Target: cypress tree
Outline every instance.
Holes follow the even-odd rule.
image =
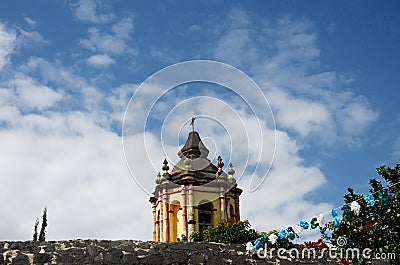
[[[37,241],[38,237],[37,229],[39,224],[39,218],[37,218],[35,222],[34,228],[33,241]]]
[[[46,231],[45,230],[47,226],[47,209],[45,206],[43,213],[42,220],[42,224],[39,236],[39,241],[45,241],[45,235]]]

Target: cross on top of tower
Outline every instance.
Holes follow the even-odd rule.
[[[194,125],[196,117],[194,117],[196,116],[192,117],[190,125],[192,126],[192,130],[194,133]]]

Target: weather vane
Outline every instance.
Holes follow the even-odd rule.
[[[192,130],[194,131],[194,124],[196,117],[194,117],[196,116],[192,117],[190,125],[192,126]]]

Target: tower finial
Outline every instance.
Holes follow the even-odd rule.
[[[224,165],[224,164],[220,155],[219,155],[217,159],[217,161],[218,161],[216,165],[218,169],[219,174],[221,171],[222,173],[222,169]]]
[[[163,169],[164,173],[168,173],[169,168],[167,159],[165,158],[163,162],[162,171]]]
[[[196,116],[192,117],[190,125],[192,126],[192,131],[194,131],[194,124],[196,117],[194,117]]]

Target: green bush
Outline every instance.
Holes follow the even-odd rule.
[[[348,193],[344,195],[344,200],[346,204],[342,207],[343,213],[343,218],[339,226],[335,227],[332,223],[328,223],[325,227],[321,229],[324,238],[331,239],[332,245],[339,246],[336,240],[340,237],[346,239],[346,244],[343,248],[357,248],[361,250],[368,248],[372,250],[371,257],[374,257],[376,253],[395,253],[398,259],[400,252],[400,205],[399,201],[400,181],[400,163],[393,168],[383,166],[377,169],[379,175],[383,177],[384,183],[375,179],[370,179],[370,192],[372,197],[373,203],[368,203],[364,196],[355,193],[353,189],[349,188]],[[360,206],[360,212],[357,214],[349,210],[349,204],[356,200]],[[365,260],[353,260],[354,263],[365,263]],[[332,230],[331,236],[326,233],[330,230]]]
[[[214,227],[209,227],[202,232],[198,231],[193,232],[190,236],[190,240],[196,242],[209,242],[226,243],[243,244],[250,241],[254,240],[259,237],[260,237],[260,233],[255,230],[251,228],[250,222],[246,220],[233,224],[221,223]]]

